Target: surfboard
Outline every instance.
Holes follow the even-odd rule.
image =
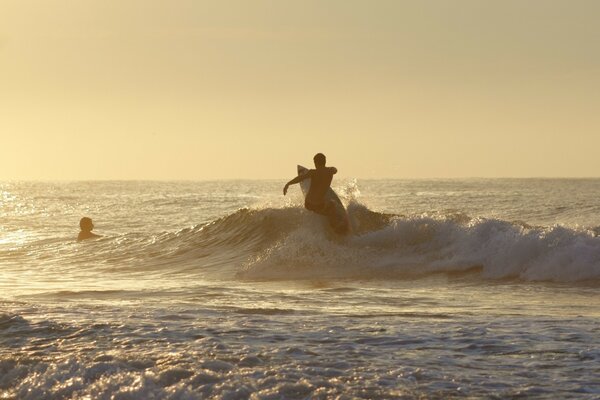
[[[350,225],[347,212],[343,204],[336,193],[330,188],[326,191],[325,197],[326,201],[331,201],[334,205],[334,212],[328,217],[328,221],[332,229],[339,234],[346,234],[350,232]],[[306,179],[300,182],[300,186],[304,196],[306,197],[310,189],[311,179]],[[309,171],[308,169],[300,165],[297,165],[297,172],[299,176]]]

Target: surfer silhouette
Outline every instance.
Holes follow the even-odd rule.
[[[337,172],[336,167],[326,167],[326,158],[324,154],[319,153],[314,156],[313,160],[315,165],[315,169],[311,169],[289,181],[284,187],[283,192],[285,196],[290,185],[298,183],[306,179],[311,178],[310,188],[305,198],[305,208],[316,213],[330,217],[334,211],[334,204],[326,199],[326,192],[330,187],[333,177]]]
[[[101,237],[102,236],[91,232],[93,230],[94,226],[92,222],[92,219],[88,217],[82,217],[79,224],[81,230],[79,233],[77,240],[80,241],[88,239]]]

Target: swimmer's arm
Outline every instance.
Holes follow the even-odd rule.
[[[332,173],[332,174],[336,174],[338,171],[336,167],[329,167]]]
[[[287,193],[288,188],[290,185],[298,183],[312,176],[312,170],[309,170],[309,171],[296,177],[288,182],[284,187],[283,192],[284,195],[288,194]]]

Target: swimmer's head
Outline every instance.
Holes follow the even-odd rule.
[[[314,163],[316,167],[324,167],[326,163],[326,159],[325,155],[321,153],[317,153],[313,158]]]
[[[93,230],[94,226],[92,222],[92,219],[88,217],[82,217],[79,224],[82,231],[89,231]]]

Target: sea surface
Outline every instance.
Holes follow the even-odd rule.
[[[336,180],[334,187],[348,209],[354,234],[344,237],[332,233],[323,218],[303,209],[300,188],[293,185],[285,198],[281,193],[285,181],[148,182],[144,181],[53,182],[0,182],[0,399],[380,399],[485,398],[600,399],[600,179]],[[91,216],[101,239],[76,242],[80,217]]]

